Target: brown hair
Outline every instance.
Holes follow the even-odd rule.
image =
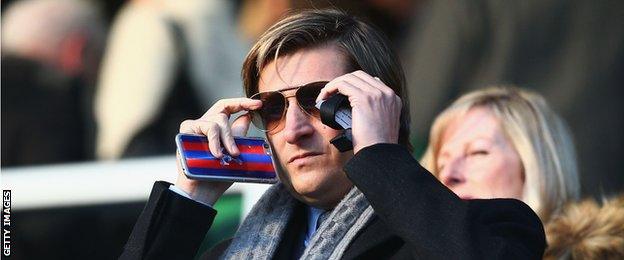
[[[279,21],[265,32],[249,52],[243,64],[242,76],[245,92],[248,97],[258,92],[258,85],[261,71],[269,63],[281,57],[303,49],[312,48],[327,44],[334,44],[343,52],[348,64],[345,70],[349,72],[357,70],[361,70],[371,75],[379,78],[392,89],[402,99],[402,109],[400,118],[399,143],[411,150],[411,146],[409,142],[409,104],[405,87],[405,77],[399,61],[394,52],[389,46],[387,38],[377,30],[360,20],[341,11],[330,9],[323,10],[307,10],[292,14]]]
[[[571,203],[565,207],[562,213],[553,218],[550,222],[544,224],[548,243],[544,258],[548,260],[562,259],[624,259],[624,194],[617,197],[603,200],[601,205],[592,199],[588,199],[578,203]]]

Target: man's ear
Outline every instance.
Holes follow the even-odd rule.
[[[82,72],[84,68],[83,60],[84,52],[87,42],[87,38],[84,34],[80,33],[72,33],[62,41],[59,50],[58,60],[60,67],[66,74],[71,75],[76,75]]]

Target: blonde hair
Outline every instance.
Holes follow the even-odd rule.
[[[437,155],[442,145],[441,138],[448,124],[456,118],[463,116],[472,108],[481,107],[488,109],[500,122],[504,133],[519,154],[523,166],[524,182],[522,200],[536,212],[542,221],[546,222],[550,216],[558,211],[570,200],[577,199],[580,192],[580,188],[575,151],[570,133],[563,120],[549,107],[544,99],[536,93],[508,86],[492,87],[471,92],[462,96],[441,113],[436,119],[431,129],[429,145],[421,161],[424,166],[437,176]]]

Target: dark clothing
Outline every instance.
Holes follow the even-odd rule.
[[[524,203],[511,199],[475,200],[463,201],[446,188],[412,158],[409,152],[401,146],[393,144],[378,144],[361,150],[347,164],[344,169],[350,179],[365,195],[375,212],[375,216],[359,233],[343,255],[344,259],[368,258],[372,259],[405,258],[440,259],[541,259],[546,243],[542,225],[535,213]],[[122,255],[121,259],[166,258],[189,259],[194,256],[216,213],[214,210],[167,190],[167,183],[159,182],[155,185],[145,210],[141,215]],[[275,259],[290,259],[302,239],[300,234],[305,231],[306,218],[303,206],[293,216],[274,256]],[[229,242],[224,242],[202,256],[211,260],[225,251]]]
[[[80,79],[67,77],[57,70],[33,60],[12,56],[2,56],[2,96],[1,100],[2,142],[2,167],[75,161],[86,159],[88,153],[85,140],[86,120],[82,103],[82,94],[83,86]]]

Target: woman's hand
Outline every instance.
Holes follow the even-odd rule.
[[[400,123],[400,116],[402,105],[401,99],[396,95],[392,89],[387,86],[377,78],[373,77],[362,71],[356,71],[336,78],[328,83],[321,91],[316,102],[326,99],[333,94],[338,92],[348,97],[352,110],[352,130],[354,153],[356,153],[363,148],[378,143],[398,143],[398,139]]]
[[[194,120],[186,120],[181,123],[180,128],[180,133],[197,134],[205,135],[208,140],[210,152],[217,158],[223,157],[221,146],[231,155],[236,156],[240,154],[233,139],[234,136],[245,136],[249,126],[250,120],[249,116],[243,115],[236,119],[230,127],[229,120],[230,115],[241,111],[258,109],[262,106],[262,102],[258,100],[254,100],[246,98],[219,99],[201,118]],[[195,200],[211,205],[213,205],[220,197],[232,184],[232,182],[204,181],[193,180],[186,177],[182,170],[178,153],[178,177],[175,185],[186,192]]]

